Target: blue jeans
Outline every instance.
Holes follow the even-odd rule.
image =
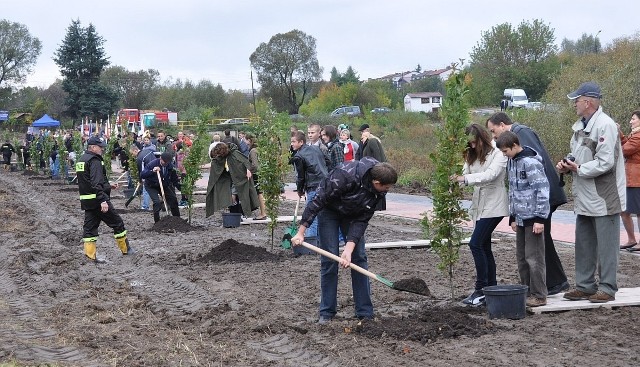
[[[346,234],[349,229],[350,219],[333,210],[325,208],[317,216],[320,242],[319,247],[334,254],[339,256],[338,233],[339,228]],[[321,297],[319,309],[320,316],[329,317],[335,316],[337,309],[338,263],[321,255]],[[374,314],[370,293],[370,283],[368,277],[351,269],[352,288],[355,307],[355,317],[373,318]],[[365,241],[363,237],[356,246],[352,254],[351,263],[368,270],[367,256],[365,250]]]
[[[143,198],[141,208],[146,210],[150,208],[150,203],[151,199],[149,194],[144,186],[143,187],[143,193],[142,191]]]
[[[318,219],[316,218],[306,230],[305,232],[305,236],[308,237],[318,237]],[[315,190],[313,191],[307,191],[306,194],[306,205],[310,205],[309,204],[313,199],[316,195],[316,191]]]
[[[469,246],[473,256],[476,269],[476,280],[475,289],[480,290],[486,286],[497,285],[496,276],[496,266],[494,256],[491,247],[491,236],[496,227],[504,217],[495,217],[493,218],[482,218],[476,221],[474,230],[470,239]]]
[[[51,175],[53,178],[59,178],[59,168],[60,162],[59,164],[59,159],[55,159],[55,160],[50,159],[50,163]]]

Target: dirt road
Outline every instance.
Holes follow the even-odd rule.
[[[437,257],[427,249],[369,250],[369,269],[393,280],[416,276],[428,282],[433,298],[396,291],[375,282],[372,287],[376,321],[360,323],[354,318],[348,271],[340,274],[338,318],[326,325],[316,324],[319,292],[319,257],[309,255],[298,257],[276,246],[288,222],[275,230],[276,248],[269,244],[270,235],[263,224],[222,229],[220,217],[205,219],[203,210],[196,211],[192,224],[169,222],[154,227],[151,213],[132,209],[121,212],[137,255],[121,257],[109,228],[101,224],[98,251],[109,263],[97,267],[82,256],[81,235],[83,213],[79,208],[77,188],[37,176],[0,172],[0,362],[17,361],[26,365],[51,364],[62,366],[456,366],[480,365],[565,366],[622,366],[637,365],[640,359],[636,345],[640,308],[601,309],[529,316],[522,320],[488,320],[485,309],[463,308],[448,300],[447,279],[436,269]],[[421,238],[416,221],[375,216],[366,237],[371,242]],[[514,246],[511,237],[504,237],[495,245],[499,282],[518,283]],[[474,272],[469,250],[463,247],[455,278],[456,302],[472,288]],[[640,257],[620,254],[619,286],[640,287]],[[558,247],[568,274],[573,278],[573,247]],[[124,209],[124,196],[116,191],[112,197],[116,208]],[[292,213],[293,203],[283,203],[284,214]]]

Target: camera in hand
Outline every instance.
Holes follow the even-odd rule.
[[[564,163],[568,163],[568,161],[575,162],[575,157],[569,153],[563,160]]]
[[[564,163],[568,163],[568,161],[575,162],[575,158],[570,152],[563,160]],[[563,187],[565,185],[564,178],[564,174],[562,173],[561,172],[560,177],[559,186]]]

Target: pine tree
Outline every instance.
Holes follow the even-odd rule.
[[[109,114],[116,109],[118,98],[117,93],[110,88],[100,83],[100,75],[109,63],[103,47],[104,39],[97,34],[95,27],[91,24],[86,28],[82,27],[79,20],[74,20],[68,28],[64,41],[55,54],[54,60],[59,67],[63,78],[62,88],[68,95],[66,101],[67,113],[76,119],[89,115],[94,122],[100,119],[106,119]]]

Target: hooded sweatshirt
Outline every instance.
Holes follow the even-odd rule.
[[[534,150],[528,146],[524,146],[522,151],[513,158],[508,161],[507,167],[509,183],[509,214],[510,212],[509,224],[516,222],[517,225],[526,227],[531,226],[535,223],[543,223],[548,216],[550,211],[549,198],[549,182],[545,174],[542,157]]]

